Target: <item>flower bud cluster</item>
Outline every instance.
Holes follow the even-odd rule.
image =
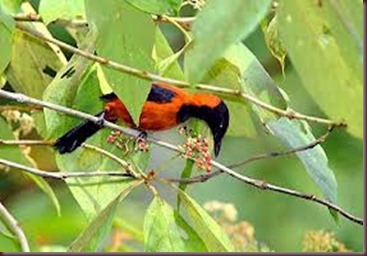
[[[204,138],[200,135],[196,137],[188,137],[187,141],[183,144],[183,147],[185,151],[184,156],[186,158],[194,159],[196,165],[199,169],[204,170],[207,172],[211,172],[211,155],[209,151],[209,143],[207,138]]]

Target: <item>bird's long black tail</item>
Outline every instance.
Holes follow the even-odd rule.
[[[89,120],[86,120],[82,122],[82,123],[75,127],[70,130],[62,136],[58,138],[54,146],[59,152],[60,154],[69,153],[73,151],[79,147],[84,142],[102,128],[102,126],[101,125]],[[104,115],[104,111],[94,116],[101,118],[102,119]]]

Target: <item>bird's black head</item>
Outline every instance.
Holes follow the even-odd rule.
[[[180,122],[185,122],[188,118],[192,117],[200,119],[206,122],[210,129],[212,133],[214,142],[214,150],[215,156],[218,156],[221,146],[221,142],[227,130],[229,123],[229,112],[227,107],[225,103],[220,100],[219,104],[213,107],[211,107],[204,105],[199,106],[195,105],[183,105],[180,110],[178,114],[178,118]]]

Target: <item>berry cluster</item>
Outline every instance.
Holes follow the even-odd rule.
[[[123,150],[124,150],[125,154],[129,152],[132,145],[129,143],[134,140],[133,139],[129,137],[129,138],[124,137],[121,131],[117,131],[115,130],[111,132],[111,133],[107,138],[107,142],[113,144],[119,148]],[[137,151],[141,151],[145,153],[149,151],[149,145],[145,139],[140,137],[138,137],[135,141],[135,145],[134,150]]]
[[[144,138],[139,137],[136,139],[135,148],[136,152],[138,150],[142,152],[147,153],[149,150],[149,143],[147,143],[147,142]]]
[[[207,138],[202,138],[200,134],[196,137],[188,137],[187,141],[183,144],[183,147],[185,151],[184,156],[186,158],[194,159],[196,166],[200,169],[208,171],[206,172],[211,172],[211,155],[209,151],[209,143]]]
[[[120,137],[122,133],[123,132],[115,130],[113,131],[112,131],[110,135],[107,138],[107,142],[113,144],[114,144],[121,139],[120,138]]]

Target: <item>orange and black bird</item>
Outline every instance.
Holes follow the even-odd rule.
[[[192,117],[200,119],[206,122],[210,129],[214,140],[214,152],[216,157],[219,153],[222,139],[226,133],[229,123],[229,112],[225,103],[218,97],[212,94],[196,93],[189,93],[166,83],[158,82],[154,82],[143,106],[138,125],[134,124],[133,120],[123,102],[113,93],[101,96],[102,100],[106,101],[104,110],[95,116],[114,123],[119,119],[129,126],[144,131],[161,131],[170,129],[187,120]],[[55,148],[62,154],[72,152],[77,148],[88,138],[102,128],[100,123],[86,120],[70,130],[56,141]]]

